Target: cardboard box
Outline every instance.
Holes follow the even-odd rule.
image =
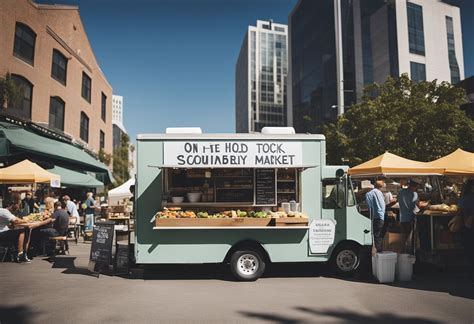
[[[244,226],[269,226],[272,219],[270,218],[251,218],[244,217],[240,218],[218,218],[214,219],[210,218],[156,218],[156,227],[194,227],[229,226],[233,227]]]
[[[397,233],[387,232],[385,235],[383,242],[383,250],[387,251],[391,251],[395,252],[400,253],[404,252],[406,239],[407,239],[407,235],[402,233]]]
[[[285,217],[283,218],[275,218],[275,225],[278,226],[307,226],[308,224],[308,218],[304,218],[298,217],[299,218],[291,217]]]

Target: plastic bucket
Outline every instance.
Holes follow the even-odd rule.
[[[400,254],[398,255],[397,264],[397,279],[400,281],[409,281],[412,279],[413,269],[413,264],[415,263],[416,259],[417,258],[413,255],[407,254]]]
[[[395,278],[395,272],[397,260],[397,253],[388,251],[382,251],[384,252],[377,253],[375,259],[375,264],[376,262],[375,268],[376,276],[377,280],[381,283],[394,282]]]

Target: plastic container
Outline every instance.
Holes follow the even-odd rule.
[[[412,279],[413,269],[413,264],[415,263],[416,259],[417,258],[413,255],[409,254],[400,254],[398,255],[397,264],[397,279],[400,281],[409,281]]]
[[[377,253],[375,259],[375,272],[377,280],[381,283],[394,282],[395,278],[395,272],[397,260],[397,253],[388,251],[382,251],[384,252]],[[374,271],[374,266],[373,269]]]
[[[175,203],[182,203],[184,201],[184,197],[172,197],[172,202]]]
[[[193,192],[191,193],[187,193],[187,197],[188,201],[193,203],[195,202],[199,202],[201,199],[201,195],[203,195],[199,192]]]

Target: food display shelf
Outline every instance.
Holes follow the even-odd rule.
[[[170,227],[156,226],[152,228],[155,230],[175,230],[179,229],[190,230],[203,230],[203,229],[207,230],[211,229],[212,230],[230,230],[228,229],[237,230],[247,229],[258,230],[305,230],[309,229],[309,226],[204,226],[200,227],[192,226],[180,226]]]

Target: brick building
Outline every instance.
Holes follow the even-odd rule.
[[[58,132],[68,135],[82,144],[91,151],[98,152],[101,147],[108,153],[112,153],[112,88],[103,74],[95,57],[80,18],[78,7],[66,5],[50,5],[38,4],[30,0],[1,0],[0,6],[0,75],[11,74],[13,79],[22,87],[23,99],[18,106],[6,109],[4,113],[45,126]]]

